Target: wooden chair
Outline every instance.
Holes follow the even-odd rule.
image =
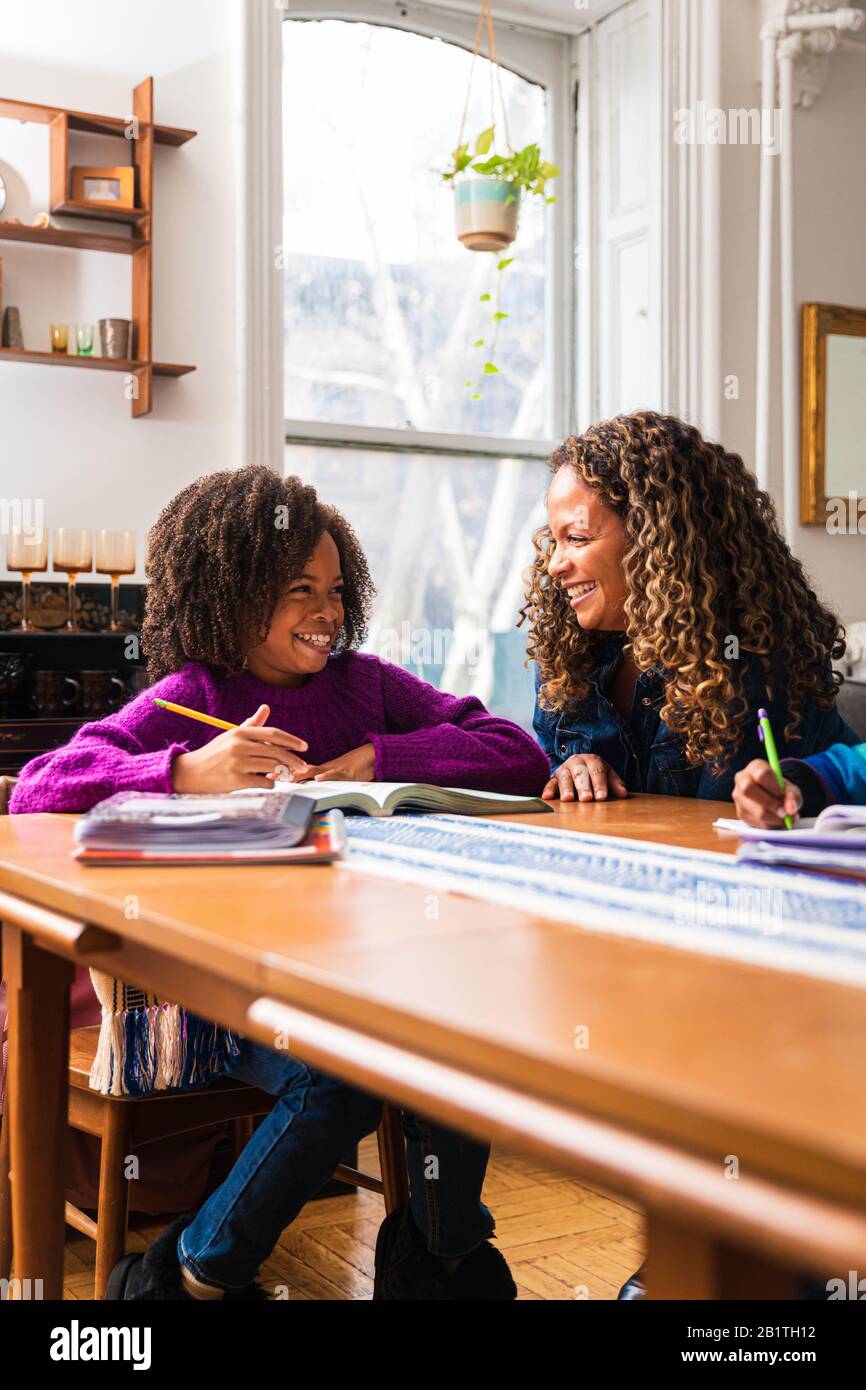
[[[97,1214],[95,1220],[70,1202],[66,1202],[66,1223],[96,1241],[95,1298],[101,1300],[110,1271],[125,1252],[128,1223],[129,1182],[124,1172],[124,1160],[150,1143],[218,1123],[232,1122],[235,1158],[252,1132],[252,1119],[269,1112],[275,1102],[273,1096],[228,1076],[197,1092],[161,1093],[145,1097],[117,1097],[104,1095],[89,1088],[89,1075],[97,1047],[99,1027],[73,1029],[70,1036],[69,1125],[101,1140]],[[400,1110],[385,1104],[377,1136],[382,1178],[340,1164],[333,1178],[382,1194],[387,1213],[408,1202],[408,1179]],[[9,1277],[12,1261],[9,1126],[0,1120],[0,1279]],[[0,776],[0,814],[5,814],[14,779]]]
[[[839,691],[838,698],[839,711],[851,725],[860,738],[866,740],[866,679],[849,677],[844,682]]]

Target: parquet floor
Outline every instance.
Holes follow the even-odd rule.
[[[522,1300],[613,1299],[623,1281],[637,1269],[643,1257],[643,1221],[637,1210],[531,1158],[494,1150],[483,1195],[497,1221],[497,1243],[511,1267]],[[281,1238],[259,1279],[281,1299],[370,1299],[372,1291],[375,1240],[384,1211],[381,1197],[363,1192],[311,1202]],[[87,1238],[67,1227],[64,1291],[67,1299],[92,1299],[94,1246]],[[166,1222],[160,1218],[134,1216],[130,1226],[129,1249],[144,1249]],[[376,1141],[373,1135],[361,1145],[360,1168],[377,1172]]]

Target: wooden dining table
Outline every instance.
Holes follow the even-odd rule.
[[[866,994],[862,988],[621,936],[595,922],[589,903],[583,925],[335,866],[85,867],[72,860],[74,816],[32,815],[0,818],[0,914],[10,1027],[9,1097],[14,1273],[20,1279],[42,1279],[45,1298],[61,1298],[70,984],[76,963],[102,969],[384,1097],[477,1137],[532,1153],[642,1207],[647,1218],[647,1285],[650,1298],[795,1297],[799,1272],[841,1277],[866,1268]],[[502,818],[534,825],[731,853],[737,842],[712,829],[729,805],[640,795],[610,803],[558,805],[553,815]]]

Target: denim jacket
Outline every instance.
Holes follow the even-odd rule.
[[[533,729],[554,770],[574,754],[596,753],[620,776],[630,791],[724,800],[731,800],[735,773],[756,758],[767,757],[757,735],[757,710],[762,707],[768,710],[780,757],[803,758],[838,744],[853,746],[861,741],[835,707],[822,711],[808,698],[802,705],[798,738],[787,741],[783,732],[788,720],[785,673],[781,669],[775,681],[776,698],[769,700],[759,659],[746,656],[745,696],[755,716],[745,727],[744,738],[723,776],[716,776],[703,764],[692,768],[685,759],[681,737],[667,728],[658,715],[663,702],[663,681],[660,671],[638,674],[629,722],[625,722],[609,698],[612,682],[620,663],[625,637],[617,633],[598,640],[595,665],[588,676],[590,688],[584,699],[562,711],[543,710],[538,703],[539,674],[536,670],[536,704]]]

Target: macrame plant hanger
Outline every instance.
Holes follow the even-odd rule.
[[[494,294],[486,292],[479,298],[491,307],[491,328],[475,341],[474,348],[483,350],[480,380],[467,379],[465,383],[473,401],[482,400],[481,379],[499,374],[494,359],[501,321],[508,317],[500,308],[502,272],[512,259],[499,259],[516,235],[518,206],[513,191],[509,189],[504,200],[483,200],[479,209],[473,210],[474,192],[483,177],[455,190],[457,205],[458,238],[467,249],[493,254],[498,260]],[[491,0],[482,0],[477,24],[473,51],[455,155],[458,160],[464,143],[475,71],[486,29],[490,87],[490,119],[491,141],[487,149],[475,149],[470,158],[483,157],[495,149],[496,101],[498,96],[507,156],[514,156],[497,54]]]
[[[487,42],[487,54],[490,65],[490,94],[491,128],[496,126],[496,94],[498,94],[502,115],[504,133],[508,154],[514,153],[510,140],[506,107],[502,90],[500,68],[497,57],[494,24],[491,5],[491,0],[482,0],[477,26],[466,94],[457,144],[457,149],[463,145],[476,62],[480,54],[486,19]]]

